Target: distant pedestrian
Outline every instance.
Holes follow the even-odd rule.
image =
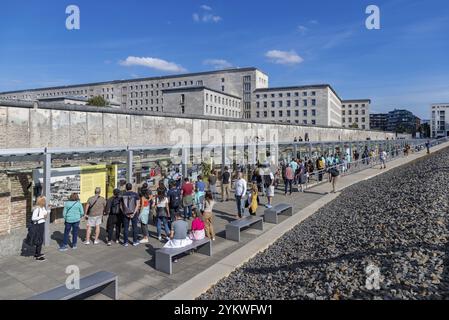
[[[222,190],[221,189],[222,195],[222,201],[228,201],[230,197],[231,189],[231,175],[229,171],[229,168],[226,166],[222,175],[222,182],[221,186]]]
[[[213,198],[216,199],[217,191],[216,182],[217,184],[217,178],[216,171],[214,170],[212,170],[210,174],[208,179],[209,185],[209,190],[212,194]]]
[[[72,231],[72,249],[77,249],[77,244],[79,228],[80,223],[81,219],[84,215],[83,205],[80,202],[79,197],[77,193],[73,193],[70,197],[65,203],[63,211],[63,216],[65,224],[63,243],[59,250],[62,251],[67,251],[70,231]]]
[[[295,176],[293,168],[289,165],[288,165],[286,169],[285,176],[285,182],[284,180],[285,188],[285,195],[287,195],[288,190],[291,196],[292,193],[292,186]]]
[[[239,172],[238,175],[238,179],[236,180],[234,189],[235,191],[235,196],[237,208],[237,215],[240,219],[242,216],[243,210],[242,201],[245,195],[246,195],[247,187],[247,183],[245,179],[243,179],[243,173]]]
[[[161,192],[159,192],[157,196],[155,201],[157,221],[156,228],[157,226],[157,232],[158,240],[162,242],[162,233],[161,229],[163,225],[165,232],[166,238],[168,239],[170,235],[170,230],[168,226],[168,219],[170,215],[169,206],[169,201],[167,197]],[[172,227],[173,229],[173,224]]]
[[[91,228],[95,227],[95,238],[93,244],[97,246],[100,242],[99,241],[100,231],[100,227],[103,221],[103,214],[105,210],[106,204],[106,200],[101,195],[101,188],[97,187],[95,190],[95,194],[93,197],[89,198],[85,206],[85,210],[87,222],[86,231],[86,238],[84,244],[86,245],[90,245]]]
[[[112,197],[108,199],[105,210],[105,215],[108,216],[107,225],[108,241],[107,245],[110,246],[112,245],[114,228],[115,230],[116,238],[115,243],[119,244],[121,230],[123,223],[123,212],[122,199],[120,195],[120,189],[114,189]]]
[[[129,227],[132,226],[133,246],[137,246],[141,243],[138,240],[138,227],[140,204],[140,198],[137,193],[132,191],[133,187],[131,183],[126,183],[126,192],[122,196],[123,205],[124,223],[124,246],[128,248]],[[162,190],[160,192],[164,192]]]
[[[192,208],[194,201],[194,185],[190,182],[189,178],[185,178],[184,180],[184,184],[182,186],[181,192],[182,196],[182,200],[184,211],[184,219],[191,219],[192,215]]]
[[[153,205],[153,196],[151,191],[149,188],[147,183],[144,183],[140,192],[140,211],[139,220],[141,224],[141,229],[143,237],[140,241],[140,243],[144,244],[149,242],[149,234],[148,225],[149,225],[151,209]]]
[[[167,194],[167,197],[169,201],[169,202],[170,224],[169,222],[170,227],[173,222],[176,221],[176,213],[180,211],[182,200],[181,192],[179,188],[176,187],[176,182],[172,181],[170,187],[170,189]]]
[[[204,207],[203,220],[205,224],[205,228],[206,236],[212,240],[215,241],[215,234],[213,224],[213,208],[215,204],[212,193],[209,191],[207,192],[206,193],[204,203]]]
[[[379,155],[380,159],[380,163],[381,163],[380,169],[386,169],[386,163],[387,153],[383,150],[381,150]]]
[[[430,154],[430,142],[428,139],[425,145],[427,150],[427,154]]]
[[[44,240],[45,224],[48,213],[46,209],[46,197],[39,197],[36,202],[36,206],[33,211],[31,219],[31,224],[29,228],[27,237],[25,242],[30,246],[35,246],[35,254],[34,256],[37,261],[45,261],[46,259],[44,254],[42,254],[42,247]]]
[[[272,204],[275,191],[275,178],[273,174],[270,169],[268,176],[266,174],[264,180],[265,184],[267,193],[267,203],[266,208],[272,208]]]
[[[329,168],[329,182],[332,183],[332,193],[335,193],[336,191],[336,186],[338,178],[338,177],[340,174],[340,173],[336,166]]]
[[[250,215],[255,216],[260,202],[258,189],[257,186],[253,184],[247,199],[247,204]]]

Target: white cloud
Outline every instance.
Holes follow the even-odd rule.
[[[326,42],[323,46],[324,49],[330,49],[338,46],[342,43],[346,41],[348,39],[353,36],[354,33],[351,29],[350,31],[346,31],[339,33],[334,34],[331,39]]]
[[[297,31],[303,35],[305,35],[309,29],[310,28],[305,27],[307,26],[300,25],[297,27]]]
[[[169,72],[186,72],[187,70],[181,66],[174,63],[166,61],[161,59],[149,57],[136,57],[130,56],[124,61],[120,61],[120,65],[125,66],[142,66],[157,70]]]
[[[320,23],[316,20],[310,20],[309,23],[311,24],[315,24],[316,25]]]
[[[203,10],[203,14],[195,13],[192,16],[194,21],[196,22],[200,22],[209,23],[209,22],[213,23],[217,23],[223,20],[221,16],[213,14],[212,15],[212,10],[211,6],[203,5],[199,7]]]
[[[211,7],[206,5],[202,5],[200,8],[206,11],[212,11],[212,8]]]
[[[290,65],[302,63],[305,60],[297,54],[294,50],[289,51],[271,50],[266,53],[265,56],[270,59],[273,63],[280,64]]]
[[[204,60],[203,63],[205,65],[212,66],[216,69],[225,69],[233,67],[232,63],[229,62],[223,59],[206,59],[208,60]]]

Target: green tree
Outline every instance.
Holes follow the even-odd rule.
[[[88,105],[91,106],[104,107],[108,105],[108,101],[106,100],[101,96],[96,96],[94,97],[89,99],[88,101]]]
[[[354,123],[350,125],[350,128],[357,129],[359,128],[358,124],[356,123]]]

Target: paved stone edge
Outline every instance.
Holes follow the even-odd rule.
[[[314,202],[310,205],[282,222],[218,262],[167,294],[161,297],[160,300],[194,300],[209,289],[219,281],[228,276],[235,270],[243,265],[259,253],[264,251],[272,244],[293,228],[315,213],[321,208],[338,197],[339,193],[335,194],[328,194]],[[426,156],[425,151],[413,154],[407,158],[396,159],[389,163],[387,169],[373,173],[368,174],[366,177],[344,184],[344,187],[340,188],[339,192],[357,183],[371,179],[393,169],[412,162]],[[433,154],[449,146],[449,142],[437,146],[432,149]],[[364,171],[352,175],[354,176],[361,175]],[[374,169],[368,169],[364,172],[372,171]]]

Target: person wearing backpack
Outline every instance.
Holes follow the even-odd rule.
[[[176,213],[180,210],[181,202],[181,194],[180,190],[176,186],[176,182],[172,181],[170,185],[170,188],[167,194],[167,197],[169,201],[170,222],[169,224],[171,228],[171,224],[176,220]]]
[[[334,166],[329,169],[329,182],[332,183],[332,193],[335,193],[336,191],[336,185],[338,177],[340,174],[339,170]]]
[[[133,187],[131,183],[126,183],[126,192],[122,196],[122,200],[124,219],[124,246],[127,248],[128,244],[129,226],[132,225],[133,241],[133,246],[137,246],[140,244],[138,240],[138,232],[137,228],[139,219],[140,201],[140,197],[137,193],[132,191],[132,187]]]
[[[270,169],[268,174],[264,176],[265,187],[266,191],[267,199],[267,203],[266,208],[272,208],[272,201],[274,196],[275,190],[275,179],[273,174]]]
[[[110,246],[112,245],[114,228],[115,228],[116,238],[116,242],[118,245],[120,236],[122,223],[123,223],[122,199],[120,196],[120,189],[113,189],[113,197],[109,198],[107,202],[105,211],[104,215],[108,216],[107,225],[108,241],[107,245]]]
[[[77,249],[77,244],[79,228],[80,223],[81,219],[84,215],[83,205],[80,202],[78,194],[74,193],[70,196],[69,201],[65,202],[63,213],[63,217],[65,221],[65,225],[63,243],[59,250],[59,251],[63,252],[68,250],[68,243],[70,231],[72,231],[72,249]]]
[[[85,206],[86,217],[87,221],[86,230],[86,239],[84,243],[86,245],[90,245],[91,228],[95,227],[95,238],[93,244],[98,246],[99,242],[100,231],[100,227],[102,223],[103,214],[106,206],[106,201],[101,195],[101,188],[97,187],[95,190],[95,194],[93,197],[89,198]]]

